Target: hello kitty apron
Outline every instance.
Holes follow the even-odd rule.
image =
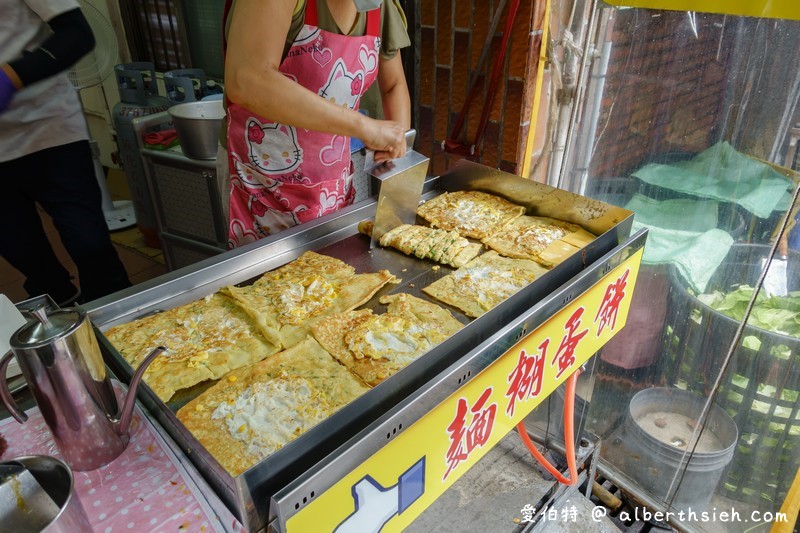
[[[353,202],[355,194],[351,179],[350,142],[348,137],[307,130],[269,121],[235,104],[229,104],[227,138],[231,179],[230,196],[229,248],[233,248],[332,212]],[[338,104],[357,110],[362,96],[377,77],[380,40],[380,8],[366,13],[366,36],[343,36],[318,28],[316,0],[307,0],[304,24],[279,68],[281,72],[301,85]]]

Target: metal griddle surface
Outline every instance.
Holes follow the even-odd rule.
[[[452,268],[425,260],[406,255],[392,248],[379,248],[369,249],[370,239],[366,235],[358,234],[345,239],[337,244],[320,249],[319,253],[337,258],[352,266],[358,273],[367,272],[376,272],[383,269],[388,270],[400,280],[399,284],[390,283],[383,287],[365,306],[379,313],[385,311],[385,306],[380,305],[379,300],[384,294],[405,293],[430,301],[450,310],[456,318],[466,325],[471,319],[455,308],[426,295],[421,289],[456,270]]]
[[[174,415],[177,410],[216,382],[207,382],[177,393],[166,405],[148,389],[140,389],[140,398],[195,464],[219,495],[247,527],[263,527],[266,523],[266,506],[270,496],[306,471],[405,398],[424,387],[438,374],[501,327],[619,244],[629,234],[632,217],[630,212],[607,206],[599,218],[581,219],[581,215],[563,208],[567,202],[581,202],[591,206],[603,204],[515,177],[493,174],[489,180],[483,170],[476,184],[473,176],[461,172],[446,183],[458,189],[477,188],[514,198],[531,188],[529,212],[547,216],[551,213],[533,208],[552,203],[552,210],[574,213],[566,219],[602,234],[581,253],[574,254],[516,295],[479,318],[471,319],[458,310],[424,294],[422,289],[455,270],[449,267],[406,255],[394,249],[377,247],[370,250],[370,238],[357,232],[357,222],[374,217],[374,205],[367,202],[353,206],[300,228],[289,230],[256,246],[229,253],[167,275],[163,279],[137,291],[133,289],[114,300],[101,301],[90,311],[93,321],[103,327],[129,321],[159,309],[168,309],[203,297],[226,285],[249,285],[264,273],[287,263],[305,251],[312,251],[340,259],[360,273],[388,270],[401,282],[386,285],[363,306],[382,314],[387,308],[378,302],[385,294],[405,292],[448,309],[466,327],[414,362],[236,478],[231,478],[182,425]],[[98,338],[113,372],[129,379],[133,370],[101,334]],[[440,188],[431,186],[422,198],[429,199],[442,192]],[[517,187],[509,192],[503,187]]]
[[[379,302],[380,298],[386,294],[407,293],[434,303],[449,310],[459,321],[466,325],[472,320],[458,309],[428,296],[421,290],[438,279],[456,271],[453,268],[413,257],[391,248],[375,248],[370,250],[370,238],[360,233],[346,238],[334,244],[316,250],[314,252],[339,259],[353,267],[357,273],[377,272],[384,269],[390,271],[401,283],[390,283],[381,288],[368,302],[358,308],[368,308],[379,314],[386,311],[386,306]],[[186,389],[179,390],[166,404],[174,413],[218,382],[218,380],[209,380]],[[237,285],[244,286],[252,284],[260,275]]]

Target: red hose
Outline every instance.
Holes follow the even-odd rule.
[[[564,409],[564,433],[565,449],[569,474],[569,478],[564,477],[544,456],[535,446],[528,434],[523,420],[517,426],[517,430],[523,442],[531,453],[541,465],[561,483],[570,486],[576,484],[578,480],[574,436],[574,403],[577,379],[581,371],[579,367],[567,380]]]

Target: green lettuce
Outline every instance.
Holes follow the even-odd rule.
[[[768,296],[762,291],[757,295],[755,303],[747,323],[752,326],[771,332],[785,335],[800,338],[800,291],[791,292],[786,296]],[[743,320],[747,306],[752,298],[754,291],[753,287],[746,285],[741,285],[729,292],[715,291],[697,296],[699,300],[713,309],[737,321]]]

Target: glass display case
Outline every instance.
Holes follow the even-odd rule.
[[[800,457],[800,229],[796,229],[798,172],[797,140],[800,123],[800,8],[783,3],[753,2],[767,7],[741,14],[664,10],[647,7],[597,6],[583,56],[582,82],[559,186],[634,211],[634,229],[648,227],[649,235],[627,327],[602,350],[592,377],[575,403],[583,427],[604,439],[601,473],[622,488],[631,506],[645,505],[652,511],[673,511],[665,520],[686,530],[740,530],[777,519],[797,476]],[[730,528],[736,517],[720,517],[722,511],[735,512],[742,523]]]

